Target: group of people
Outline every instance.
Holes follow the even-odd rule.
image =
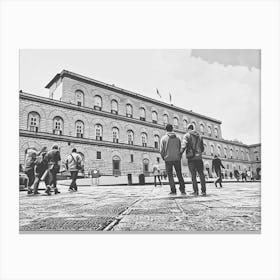
[[[25,173],[28,178],[28,187],[27,194],[39,194],[38,189],[40,181],[44,181],[46,186],[45,193],[50,196],[53,188],[54,194],[59,194],[60,192],[57,187],[57,174],[60,170],[61,164],[61,157],[58,145],[54,144],[51,149],[52,150],[47,151],[47,147],[43,147],[38,153],[35,149],[29,149],[26,155],[25,164]],[[75,147],[66,159],[65,163],[66,169],[70,171],[72,181],[69,188],[69,191],[77,191],[77,186],[76,181],[79,171],[82,167],[82,160]]]

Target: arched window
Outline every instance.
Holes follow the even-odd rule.
[[[207,152],[207,144],[204,144],[204,152],[203,152],[206,156]]]
[[[233,149],[230,149],[230,157],[232,160],[233,156]]]
[[[134,139],[134,134],[132,130],[128,130],[127,133],[128,139],[128,143],[129,145],[133,145]]]
[[[217,137],[218,139],[218,128],[215,128],[214,131],[216,139]]]
[[[113,99],[111,102],[111,113],[116,114],[118,114],[118,102],[117,101]]]
[[[236,159],[240,158],[239,157],[239,151],[240,150],[236,149]]]
[[[227,158],[227,148],[225,146],[224,151],[224,157]]]
[[[76,90],[75,93],[76,100],[76,104],[79,106],[83,106],[84,104],[84,95],[83,91],[79,90]]]
[[[200,131],[203,135],[204,133],[204,125],[202,124],[200,124]]]
[[[158,121],[158,115],[156,111],[153,111],[152,114],[152,122],[156,124]]]
[[[100,110],[101,112],[102,108],[102,100],[101,96],[97,95],[95,95],[94,100],[94,109],[96,110]]]
[[[212,157],[214,154],[214,146],[212,145],[210,147],[210,151]]]
[[[102,141],[103,132],[102,125],[98,124],[96,124],[95,127],[95,136],[96,140]]]
[[[145,121],[146,119],[146,112],[144,108],[142,106],[140,109],[140,120]]]
[[[196,122],[192,121],[191,123],[194,127],[194,131],[196,128]]]
[[[147,134],[145,133],[141,133],[141,136],[142,146],[145,147],[147,146]]]
[[[187,126],[188,124],[187,120],[184,119],[183,122],[183,126],[184,130],[187,130]]]
[[[126,107],[126,115],[127,117],[131,117],[132,119],[133,113],[133,109],[131,104],[127,104]]]
[[[173,124],[175,128],[178,128],[179,122],[177,117],[174,117],[173,120]]]
[[[167,125],[169,122],[169,118],[167,114],[164,114],[163,117],[163,121],[164,125]]]
[[[246,152],[248,162],[249,160],[250,162],[250,159],[249,152]]]
[[[58,116],[54,118],[53,123],[53,134],[62,135],[63,131],[63,121],[61,117]]]
[[[159,144],[160,140],[158,135],[155,135],[154,138],[154,147],[157,149],[159,149]]]
[[[119,141],[119,129],[117,127],[113,127],[112,130],[113,141],[114,143],[118,143]]]
[[[218,155],[220,158],[221,154],[221,149],[219,145],[218,147]]]
[[[242,149],[241,154],[241,159],[244,160],[245,158],[244,157],[244,153]]]
[[[40,115],[36,112],[30,112],[28,116],[28,130],[34,132],[38,132],[39,130],[40,119]]]
[[[84,123],[81,121],[76,121],[75,127],[76,129],[76,137],[81,138],[83,138],[84,132]]]
[[[212,130],[211,126],[208,126],[208,132],[209,136],[212,136]]]

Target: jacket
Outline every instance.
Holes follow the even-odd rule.
[[[189,161],[202,159],[202,154],[204,150],[204,147],[203,140],[199,132],[193,130],[189,132],[188,132],[184,135],[183,140],[181,152],[182,154],[186,149],[186,153],[188,153],[189,150],[192,149],[194,150],[194,157],[190,158],[188,158]]]
[[[180,151],[181,147],[181,141],[174,132],[169,132],[161,138],[160,145],[160,152],[161,156],[164,161],[180,161],[181,159],[181,155]]]
[[[216,159],[215,157],[212,161],[212,171],[217,170],[221,170],[221,166],[223,168],[225,168],[222,163],[220,159],[217,157]]]
[[[71,171],[78,171],[77,164],[77,163],[81,163],[82,161],[82,160],[81,156],[77,153],[74,152],[69,155],[68,156],[65,163],[67,167],[68,170]]]
[[[59,166],[59,162],[61,159],[59,150],[53,149],[51,150],[47,153],[45,157],[46,157],[46,161],[48,162],[49,169],[52,165],[55,169],[59,170],[60,164]]]
[[[28,170],[34,169],[35,165],[36,158],[37,156],[37,152],[35,150],[31,149],[32,150],[29,150],[26,156],[25,163],[25,172],[30,171]]]

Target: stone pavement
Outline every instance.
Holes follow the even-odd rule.
[[[186,185],[188,196],[181,196],[178,192],[177,196],[169,196],[169,186],[158,187],[148,186],[102,186],[80,187],[77,193],[70,193],[67,186],[60,186],[61,194],[49,196],[43,195],[33,196],[20,191],[19,203],[20,217],[19,224],[20,232],[50,232],[54,233],[59,231],[66,232],[94,232],[98,231],[123,232],[146,232],[155,233],[178,232],[184,233],[221,232],[244,232],[259,233],[261,229],[261,216],[260,183],[225,183],[223,188],[215,188],[212,183],[207,185],[207,197],[200,196],[196,197],[190,195],[192,185]]]

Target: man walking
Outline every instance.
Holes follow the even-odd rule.
[[[201,188],[201,192],[202,196],[206,196],[206,185],[204,173],[204,168],[202,158],[202,154],[204,150],[204,146],[202,138],[198,132],[194,130],[194,126],[193,124],[189,124],[187,128],[188,132],[184,135],[183,139],[183,143],[181,151],[181,155],[186,149],[186,157],[188,160],[188,166],[191,174],[193,187],[193,193],[196,197],[198,194],[198,187],[196,177],[197,171],[198,173],[200,178]]]
[[[57,173],[59,172],[60,168],[60,164],[61,158],[57,143],[56,145],[55,143],[52,148],[46,155],[46,160],[48,164],[48,181],[47,188],[45,192],[47,195],[51,195],[51,186],[53,186],[54,190],[55,195],[56,194],[61,193],[58,191],[57,184]]]
[[[81,162],[82,164],[82,159],[80,155],[77,152],[76,148],[74,148],[73,150],[72,148],[72,153],[67,157],[65,165],[66,165],[66,168],[70,171],[71,177],[71,181],[72,179],[69,189],[69,191],[77,191],[77,186],[76,182],[79,170],[82,168]]]
[[[222,163],[220,159],[217,155],[215,155],[213,160],[212,161],[212,172],[216,171],[215,172],[218,178],[214,181],[215,185],[216,189],[217,188],[217,184],[218,182],[220,186],[222,189],[222,176],[221,167],[224,168],[225,168]]]
[[[181,155],[180,151],[181,147],[181,142],[179,138],[173,131],[173,127],[171,124],[167,124],[166,129],[167,133],[161,138],[160,145],[160,153],[162,158],[165,162],[166,170],[171,190],[170,195],[176,195],[176,189],[174,180],[173,175],[173,168],[174,166],[179,181],[181,194],[185,195],[185,187],[184,180],[182,176],[181,165]]]

